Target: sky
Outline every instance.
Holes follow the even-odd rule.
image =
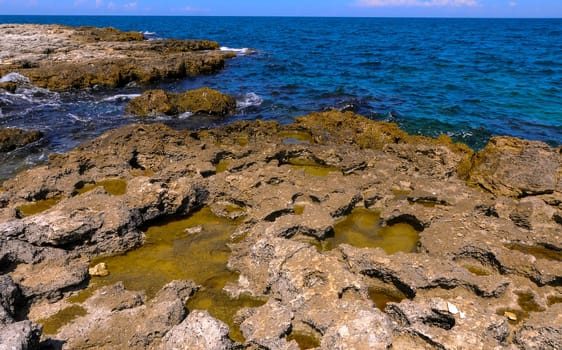
[[[278,0],[274,1],[258,0],[162,0],[155,1],[145,0],[0,0],[0,14],[41,15],[169,15],[192,16],[296,16],[389,17],[551,17],[562,18],[562,0]]]

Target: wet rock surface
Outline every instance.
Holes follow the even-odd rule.
[[[160,124],[134,124],[112,131],[65,154],[51,156],[48,164],[25,171],[4,182],[0,196],[0,258],[6,293],[1,295],[4,323],[40,321],[47,327],[53,318],[72,306],[72,317],[42,333],[42,345],[75,348],[132,348],[285,349],[382,349],[393,348],[484,349],[555,349],[560,347],[560,301],[562,297],[562,225],[562,206],[560,149],[516,139],[493,140],[479,155],[445,137],[434,139],[408,135],[392,124],[375,122],[354,114],[333,111],[308,115],[285,127],[274,122],[237,122],[221,128],[198,131],[177,131]],[[106,255],[123,253],[144,244],[146,228],[158,219],[192,214],[205,205],[217,216],[235,220],[237,227],[225,248],[229,252],[228,266],[237,276],[222,289],[232,298],[251,296],[267,301],[259,306],[243,308],[234,317],[244,339],[230,340],[227,323],[202,310],[184,308],[186,301],[204,290],[188,281],[173,281],[150,299],[142,290],[127,290],[123,284],[102,287],[89,295],[80,294],[91,280],[88,271]],[[381,228],[400,229],[400,224],[419,232],[414,248],[391,250],[364,244],[363,240],[383,241],[391,238]],[[354,233],[372,226],[373,236],[352,235],[343,243],[336,244],[337,226],[352,216],[356,218]],[[512,172],[489,170],[508,167],[493,154],[509,154],[508,160],[518,168]],[[21,209],[54,198],[49,206],[33,211]],[[15,299],[25,304],[23,315],[13,316]],[[202,227],[189,227],[183,235],[199,235]],[[357,211],[377,214],[354,216]]]
[[[205,114],[217,116],[225,116],[229,114],[233,114],[236,108],[236,101],[234,97],[222,93],[216,90],[208,88],[202,88],[181,93],[172,93],[161,90],[150,90],[143,93],[142,95],[131,100],[126,107],[126,112],[137,115],[142,116],[175,115],[186,113],[201,114]]]
[[[14,128],[0,128],[0,152],[7,152],[11,151],[15,149],[37,141],[43,137],[43,133],[39,131],[33,130],[25,130]]]
[[[132,82],[147,83],[167,78],[179,78],[187,76],[213,73],[223,68],[225,59],[232,56],[219,51],[219,46],[216,42],[204,40],[146,40],[140,32],[122,32],[113,28],[69,27],[57,25],[1,24],[0,29],[2,40],[0,44],[0,76],[16,72],[28,78],[33,85],[54,90],[63,90],[71,88],[106,87],[122,87]],[[12,92],[16,86],[12,83],[7,83],[0,87]]]

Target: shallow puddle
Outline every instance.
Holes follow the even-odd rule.
[[[385,285],[380,284],[369,286],[368,291],[370,299],[374,302],[375,305],[379,310],[384,311],[388,303],[391,302],[398,303],[407,298],[404,294],[394,287],[389,285]]]
[[[98,182],[94,184],[87,184],[81,187],[76,189],[76,193],[81,194],[88,192],[98,187],[103,187],[106,192],[111,195],[117,196],[124,195],[126,192],[127,186],[127,182],[123,180],[119,179],[109,179]]]
[[[552,295],[547,298],[547,305],[550,306],[554,305],[555,304],[562,303],[562,295],[556,296],[557,295]]]
[[[330,237],[321,243],[321,250],[330,250],[341,244],[348,244],[360,248],[373,248],[380,247],[388,254],[392,254],[398,252],[415,252],[417,248],[419,240],[419,232],[414,229],[411,225],[404,223],[399,223],[388,226],[382,226],[382,221],[378,212],[373,211],[363,208],[355,208],[350,215],[341,220],[334,225],[334,237]]]
[[[61,310],[52,316],[47,319],[39,320],[37,322],[43,325],[43,334],[56,334],[61,327],[70,322],[76,318],[86,315],[87,311],[82,307],[78,305],[73,305]]]
[[[62,198],[60,197],[54,197],[49,199],[39,200],[29,204],[22,205],[17,208],[23,217],[38,214],[47,210],[54,206],[60,202]]]
[[[474,265],[463,265],[464,268],[473,274],[479,276],[487,276],[491,275],[491,272],[483,267]]]
[[[531,312],[542,312],[546,310],[538,304],[535,300],[534,298],[534,294],[529,292],[515,292],[515,293],[518,297],[518,304],[524,311]]]
[[[122,255],[98,258],[91,262],[92,266],[100,262],[105,262],[110,272],[108,277],[92,277],[89,288],[69,300],[76,302],[80,302],[88,298],[96,289],[122,281],[127,290],[144,290],[150,300],[166,284],[173,280],[182,279],[190,279],[203,286],[187,304],[188,309],[205,309],[213,316],[228,324],[231,329],[231,337],[238,341],[243,341],[238,326],[233,323],[233,316],[240,308],[261,306],[265,301],[243,296],[238,299],[232,299],[222,290],[226,283],[237,280],[237,274],[228,270],[226,266],[231,250],[226,246],[237,225],[237,221],[215,216],[209,208],[204,208],[189,217],[169,219],[152,226],[146,231],[146,243],[141,247]]]
[[[531,246],[518,243],[511,243],[505,245],[508,249],[512,250],[516,250],[524,253],[532,255],[539,259],[543,259],[557,261],[562,261],[562,251],[559,251],[541,246],[537,245],[538,246]]]
[[[295,169],[300,169],[304,170],[305,174],[313,176],[324,177],[328,176],[332,172],[341,172],[341,169],[338,167],[319,164],[311,160],[295,158],[290,158],[287,163],[291,165]]]
[[[496,314],[502,316],[506,317],[508,320],[509,324],[513,325],[517,325],[518,324],[523,320],[527,319],[529,317],[529,313],[527,311],[515,309],[507,308],[501,308],[496,310]]]
[[[284,131],[280,133],[280,137],[282,138],[282,142],[286,145],[299,144],[310,144],[314,143],[314,138],[307,132],[302,131],[298,131],[294,130],[296,131]]]
[[[299,346],[300,350],[311,349],[316,348],[320,346],[320,340],[316,337],[313,335],[300,332],[291,332],[286,338],[287,342],[289,342],[293,340],[295,340]]]
[[[230,161],[227,159],[222,159],[215,165],[215,169],[216,173],[221,173],[227,171],[230,164]]]

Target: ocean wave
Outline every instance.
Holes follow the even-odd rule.
[[[250,54],[255,52],[254,50],[247,48],[232,48],[225,46],[221,46],[219,51],[232,52],[238,55],[245,55]]]
[[[30,82],[29,78],[25,77],[25,76],[15,72],[12,72],[5,75],[0,78],[0,83],[4,83],[11,82],[19,84],[29,84]]]
[[[137,97],[141,95],[139,94],[116,94],[118,95],[111,96],[103,99],[102,101],[107,102],[120,102],[127,101],[129,100]]]
[[[263,102],[263,98],[253,92],[251,92],[244,95],[239,99],[237,99],[237,108],[241,110],[244,109],[251,107],[260,106]]]
[[[67,113],[67,116],[74,120],[78,122],[87,123],[91,121],[91,118],[84,118],[72,113]]]

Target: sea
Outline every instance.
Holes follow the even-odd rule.
[[[295,118],[312,112],[333,109],[352,111],[372,119],[394,122],[410,133],[431,136],[446,134],[477,149],[483,148],[491,136],[504,135],[543,141],[553,146],[562,145],[562,19],[352,18],[269,17],[15,16],[0,16],[0,23],[27,23],[100,26],[144,33],[147,38],[211,39],[219,42],[222,50],[232,50],[238,55],[227,62],[225,69],[216,74],[161,82],[151,86],[129,86],[118,89],[97,88],[60,92],[55,92],[35,87],[22,87],[14,93],[0,92],[0,126],[42,130],[46,136],[41,142],[0,156],[0,179],[10,178],[18,171],[46,161],[49,154],[64,152],[111,129],[131,123],[147,121],[124,113],[126,102],[149,88],[162,88],[177,92],[207,86],[235,96],[237,100],[237,114],[225,119],[208,118],[186,114],[179,117],[158,117],[154,119],[177,128],[202,129],[240,120],[272,120],[288,124]],[[9,75],[0,77],[0,81],[19,78]]]

